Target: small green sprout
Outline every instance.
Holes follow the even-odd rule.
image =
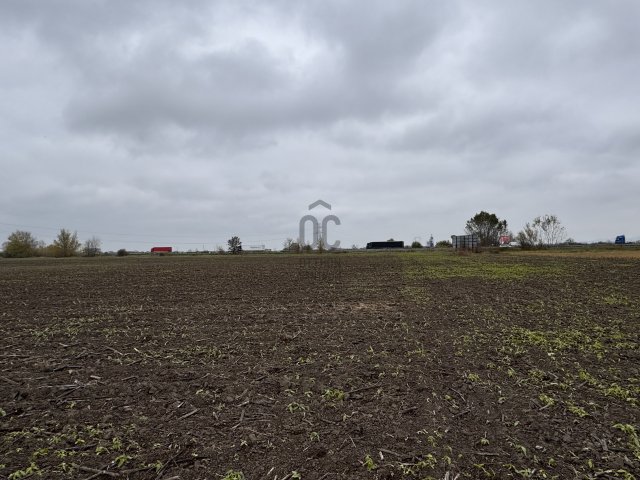
[[[367,471],[372,471],[378,468],[372,457],[368,454],[366,454],[364,459],[363,464],[366,467]]]

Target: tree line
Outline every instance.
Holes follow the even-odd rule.
[[[507,221],[499,218],[495,213],[481,211],[466,222],[465,229],[466,234],[476,234],[481,246],[498,246],[500,242],[500,237],[506,236],[515,241],[523,248],[531,248],[556,245],[566,241],[570,243],[572,239],[567,239],[565,228],[556,215],[549,214],[541,215],[526,223],[522,230],[515,235],[509,230]],[[78,238],[77,233],[63,228],[52,243],[47,245],[42,241],[38,240],[28,231],[17,230],[9,235],[7,241],[3,243],[4,256],[12,258],[20,258],[36,256],[67,257],[82,255],[92,257],[101,254],[101,240],[94,236],[81,243]],[[311,251],[311,246],[289,238],[283,243],[283,251],[296,252]],[[242,253],[242,244],[238,236],[233,236],[228,242],[228,253],[237,254]],[[436,246],[451,246],[449,241],[438,241]],[[322,252],[325,248],[321,240],[317,249]],[[421,248],[420,242],[414,242],[411,248]],[[126,250],[120,249],[117,255],[126,255]],[[432,237],[429,244],[433,245]]]
[[[101,243],[100,239],[94,236],[81,243],[78,238],[77,233],[63,228],[60,231],[52,243],[48,245],[43,241],[36,239],[31,232],[18,230],[10,234],[6,242],[3,243],[3,251],[5,257],[14,258],[23,258],[35,256],[64,257],[69,257],[81,255],[93,257],[101,254]]]
[[[476,234],[481,246],[499,246],[501,237],[508,237],[524,248],[531,248],[558,245],[564,242],[573,243],[572,239],[567,239],[566,230],[557,216],[552,214],[547,214],[535,217],[532,222],[526,223],[523,229],[515,235],[509,230],[507,221],[499,218],[493,213],[482,211],[466,222],[465,230],[466,234]]]

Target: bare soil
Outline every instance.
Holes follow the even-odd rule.
[[[295,479],[480,478],[639,478],[640,466],[640,259],[504,254],[455,255],[448,253],[406,254],[247,255],[243,256],[0,260],[0,479],[26,478],[237,479],[291,480]]]

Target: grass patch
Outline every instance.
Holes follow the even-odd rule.
[[[410,279],[440,279],[463,278],[475,278],[499,280],[519,280],[530,276],[555,275],[562,273],[562,268],[558,265],[537,265],[530,263],[521,263],[512,257],[505,260],[496,261],[496,257],[487,257],[480,255],[459,256],[450,254],[439,254],[429,255],[411,254],[402,257],[405,263],[405,276]]]

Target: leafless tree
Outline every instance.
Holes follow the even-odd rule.
[[[534,219],[534,224],[539,228],[543,243],[549,246],[561,243],[566,237],[566,230],[556,215],[545,214]]]
[[[535,218],[532,223],[527,223],[522,231],[518,233],[517,238],[522,247],[529,247],[552,246],[563,242],[566,237],[566,230],[556,215],[546,214]]]
[[[83,251],[85,256],[92,257],[99,255],[101,252],[101,240],[94,236],[85,241],[84,244]]]

